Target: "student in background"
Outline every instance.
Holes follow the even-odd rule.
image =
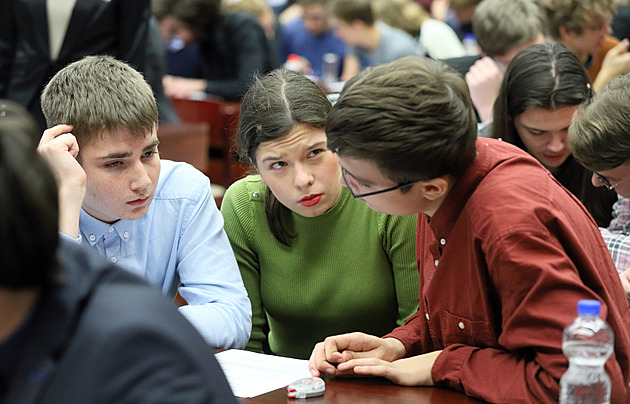
[[[611,36],[612,32],[610,24],[615,11],[615,0],[540,0],[538,1],[546,19],[547,34],[552,40],[560,42],[572,51],[589,71],[595,92],[600,91],[612,78],[630,72],[630,53],[627,52],[629,43],[627,39],[620,41]]]
[[[413,0],[377,0],[372,2],[375,15],[377,19],[383,21],[393,27],[401,29],[407,32],[415,38],[417,38],[426,55],[434,59],[444,59],[464,56],[466,53],[461,41],[451,27],[442,21],[432,18],[428,12],[426,12],[422,6]]]
[[[373,12],[371,0],[330,0],[329,8],[335,21],[335,29],[338,36],[348,45],[347,54],[344,64],[341,80],[346,81],[368,66],[375,66],[393,61],[404,56],[417,55],[425,55],[417,41],[408,33],[399,29],[391,27],[382,21],[377,21]]]
[[[255,80],[242,101],[239,124],[240,153],[242,161],[251,163],[258,173],[237,181],[226,192],[220,207],[225,219],[225,228],[235,253],[252,304],[253,330],[247,349],[306,359],[315,343],[331,333],[361,330],[379,335],[404,322],[417,308],[418,277],[414,259],[415,216],[397,217],[373,212],[363,202],[357,201],[339,182],[340,172],[336,156],[327,148],[324,123],[331,104],[318,86],[297,72],[279,69]]]
[[[587,102],[591,96],[591,86],[589,77],[577,58],[570,50],[555,41],[534,45],[523,50],[514,58],[506,73],[495,105],[491,136],[511,143],[531,154],[547,168],[561,184],[582,201],[600,227],[606,227],[610,223],[612,206],[617,199],[615,192],[609,191],[604,188],[594,188],[591,183],[592,173],[577,162],[571,153],[567,139],[567,132],[574,113],[582,103]]]
[[[593,171],[592,184],[597,187],[603,187],[616,192],[619,196],[619,201],[615,206],[613,213],[613,220],[608,228],[600,229],[620,273],[626,293],[630,296],[630,218],[630,155],[630,74],[616,78],[601,92],[595,95],[591,102],[583,105],[577,112],[569,129],[569,144],[574,155],[583,165]]]
[[[79,402],[83,404],[112,403],[146,404],[153,403],[237,403],[210,348],[192,326],[179,314],[169,301],[138,277],[108,263],[96,254],[58,238],[58,194],[53,173],[35,149],[39,129],[22,108],[6,100],[0,100],[0,215],[3,263],[0,272],[0,402],[19,404],[33,403],[48,404]]]
[[[464,79],[445,64],[425,58],[409,57],[364,71],[347,83],[325,122],[328,147],[336,152],[348,187],[375,211],[400,215],[418,213],[417,242],[417,261],[420,274],[420,309],[403,325],[381,338],[358,332],[330,337],[315,347],[309,364],[313,376],[353,374],[383,376],[402,385],[435,385],[454,389],[492,403],[518,402],[557,403],[559,392],[559,380],[569,364],[562,351],[562,329],[574,318],[579,299],[599,299],[606,308],[605,317],[615,335],[615,348],[605,367],[612,384],[611,402],[627,402],[630,377],[630,312],[619,277],[595,223],[579,201],[558,183],[533,157],[507,142],[477,137],[474,110]]]
[[[322,62],[326,53],[332,53],[336,55],[338,67],[337,76],[341,76],[346,49],[346,45],[333,31],[330,24],[327,6],[328,0],[298,0],[296,4],[302,7],[302,17],[291,20],[282,27],[282,33],[280,51],[280,60],[284,62],[291,53],[301,56],[303,65],[301,72],[318,77],[322,77]]]
[[[233,13],[223,13],[220,0],[178,0],[171,3],[169,9],[163,10],[163,15],[172,17],[174,31],[185,44],[197,43],[200,72],[196,78],[190,78],[166,75],[163,81],[165,93],[169,96],[182,98],[197,97],[201,94],[218,97],[228,100],[240,100],[254,74],[263,72],[274,67],[276,58],[269,47],[269,43],[262,28],[256,19],[247,14]]]
[[[454,67],[463,75],[470,89],[471,97],[477,113],[482,128],[490,123],[492,119],[492,111],[505,71],[513,58],[520,51],[534,44],[544,42],[542,19],[539,9],[535,3],[530,0],[483,0],[475,9],[472,25],[476,40],[482,52],[480,55],[449,59],[445,62]]]
[[[157,110],[151,89],[139,73],[124,63],[107,56],[87,57],[68,66],[55,75],[47,85],[42,96],[42,107],[50,128],[43,133],[38,150],[49,162],[59,182],[60,214],[59,229],[63,238],[92,248],[111,261],[146,279],[167,295],[174,296],[177,289],[188,305],[179,308],[214,348],[243,347],[249,338],[251,326],[251,310],[232,250],[223,229],[223,220],[212,197],[208,178],[190,165],[159,159],[157,132]]]

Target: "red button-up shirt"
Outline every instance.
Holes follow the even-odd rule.
[[[578,299],[596,299],[602,302],[601,316],[610,324],[615,334],[615,349],[605,368],[612,381],[612,403],[630,402],[628,388],[630,377],[630,312],[617,272],[597,227],[583,206],[566,190],[533,158],[509,144],[481,137],[477,142],[478,158],[455,184],[432,219],[423,214],[418,217],[417,260],[420,276],[419,310],[407,323],[386,336],[403,341],[408,356],[443,349],[432,368],[433,382],[491,402],[504,403],[530,402],[534,403],[557,402],[560,378],[569,365],[561,350],[563,328],[575,318]]]

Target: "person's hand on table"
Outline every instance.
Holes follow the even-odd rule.
[[[188,98],[194,94],[205,91],[207,84],[206,80],[202,79],[192,79],[168,75],[164,75],[163,82],[165,96],[177,98]]]
[[[434,351],[434,352],[397,360],[390,362],[385,360],[374,358],[353,359],[338,365],[337,370],[342,371],[351,370],[357,375],[381,376],[386,378],[397,384],[405,386],[432,386],[434,385],[431,375],[432,366],[439,355],[442,351]]]
[[[343,365],[347,362],[356,359],[372,358],[379,359],[390,362],[403,357],[405,353],[404,345],[398,340],[393,338],[381,338],[359,332],[351,333],[328,337],[322,342],[316,344],[309,360],[309,370],[313,376],[318,377],[324,373],[337,376],[347,374],[354,374],[353,366]]]

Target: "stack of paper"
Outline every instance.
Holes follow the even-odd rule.
[[[231,349],[219,353],[215,355],[225,374],[233,392],[236,397],[247,398],[259,395],[284,387],[297,380],[311,376],[308,367],[308,361],[291,358],[262,354],[241,350]]]

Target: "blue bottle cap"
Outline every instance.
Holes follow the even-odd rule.
[[[582,299],[578,301],[578,315],[599,315],[600,312],[601,302],[597,300]]]

